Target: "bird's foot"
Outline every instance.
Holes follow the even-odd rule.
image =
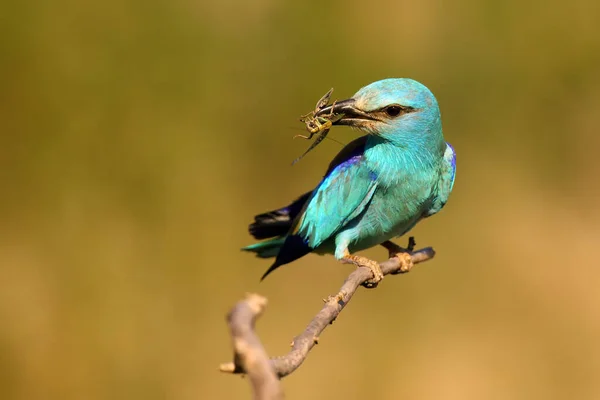
[[[394,256],[399,260],[400,264],[400,268],[398,273],[405,273],[410,271],[414,265],[412,258],[412,256],[408,253],[399,253]]]
[[[400,267],[396,274],[409,272],[412,268],[414,264],[412,260],[411,252],[413,251],[416,244],[413,237],[410,237],[409,240],[408,247],[404,248],[390,241],[383,242],[381,245],[387,249],[388,249],[390,259],[391,258],[398,258],[400,265]]]
[[[378,284],[384,277],[381,267],[377,262],[362,256],[352,255],[348,253],[343,257],[342,261],[346,263],[350,263],[354,264],[359,267],[366,267],[370,269],[373,274],[373,278],[365,282],[363,285],[368,288],[375,288]]]

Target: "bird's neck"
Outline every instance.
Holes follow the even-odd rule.
[[[429,172],[436,168],[437,162],[443,156],[443,151],[440,146],[434,145],[432,148],[426,144],[415,142],[405,143],[401,145],[392,142],[380,136],[374,135],[369,135],[365,148],[365,153],[366,164],[371,170],[377,174],[379,180],[384,184],[394,184],[411,176],[430,173]]]

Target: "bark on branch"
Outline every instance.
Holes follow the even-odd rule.
[[[271,365],[267,354],[254,330],[255,321],[263,312],[267,304],[267,299],[257,294],[248,294],[245,299],[237,303],[228,315],[227,319],[231,334],[234,351],[234,361],[231,365],[235,365],[234,369],[248,374],[253,387],[254,399],[259,400],[276,400],[284,398],[280,383]],[[229,368],[227,363],[220,366],[221,371]]]
[[[325,305],[310,322],[304,331],[294,338],[290,352],[284,356],[274,357],[269,360],[260,342],[253,329],[255,319],[263,311],[267,299],[257,295],[251,295],[245,300],[238,303],[231,312],[228,319],[234,343],[235,354],[233,362],[225,363],[220,366],[220,371],[238,374],[248,374],[254,387],[255,399],[275,399],[281,397],[262,397],[265,393],[282,396],[277,378],[285,377],[295,371],[303,362],[312,348],[318,343],[320,334],[334,321],[353,296],[359,287],[374,277],[369,268],[359,267],[347,277],[337,295],[324,299]],[[432,259],[435,255],[435,251],[430,247],[415,251],[411,251],[398,247],[394,249],[401,249],[405,252],[379,264],[384,275],[394,275],[409,272],[413,265]],[[409,246],[413,243],[412,237]],[[268,390],[263,386],[269,386]]]

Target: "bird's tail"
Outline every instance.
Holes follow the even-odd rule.
[[[265,241],[253,244],[243,248],[241,250],[255,253],[257,257],[264,258],[269,258],[276,257],[285,241],[285,236],[275,238]]]
[[[286,207],[257,215],[254,218],[254,222],[249,225],[249,232],[256,239],[269,239],[242,248],[242,250],[255,253],[257,257],[264,258],[270,258],[277,257],[276,261],[265,274],[263,278],[279,266],[292,261],[289,257],[288,253],[280,255],[280,251],[283,246],[296,218],[302,210],[306,202],[309,198],[312,192],[307,192]],[[294,238],[291,243],[296,243]]]
[[[304,205],[312,193],[313,192],[307,192],[301,196],[289,205],[285,207],[257,215],[254,218],[254,222],[249,225],[249,233],[256,239],[265,239],[274,237],[285,236],[291,229],[294,220],[301,211]]]

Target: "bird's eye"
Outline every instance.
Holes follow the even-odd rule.
[[[403,110],[400,106],[396,105],[391,105],[387,107],[386,107],[384,111],[390,117],[396,117],[401,114],[402,110]]]

